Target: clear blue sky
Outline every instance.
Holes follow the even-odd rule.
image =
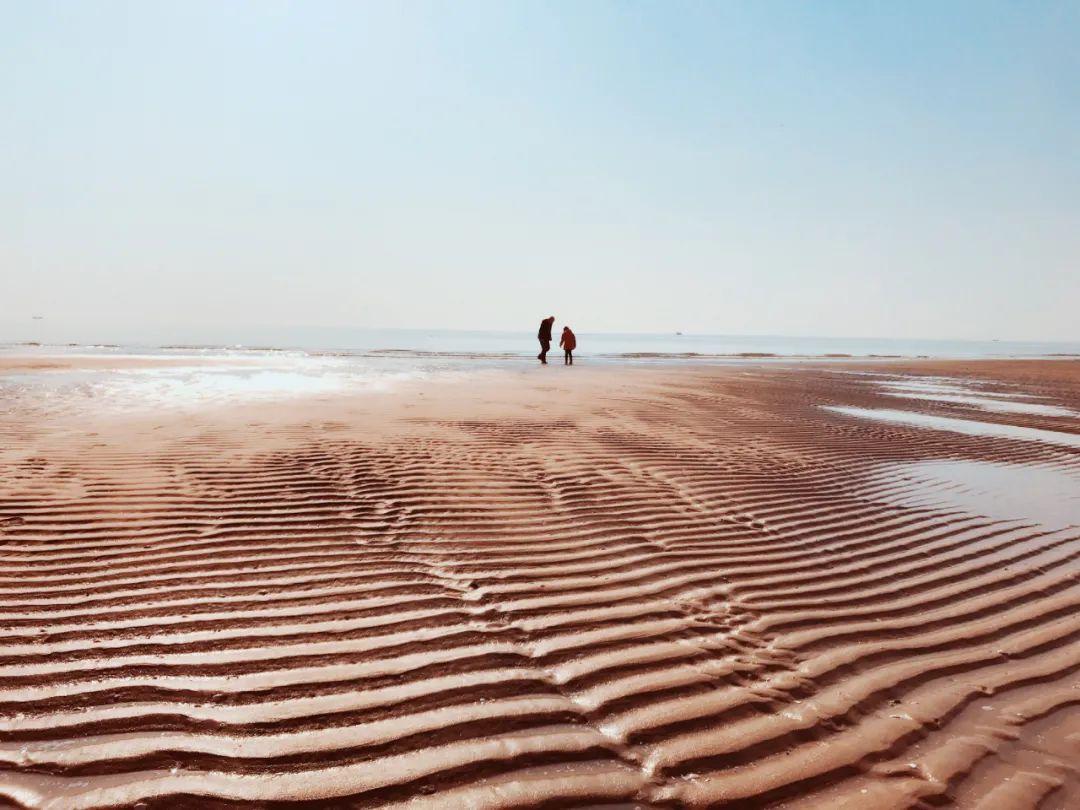
[[[1080,340],[1080,2],[317,2],[57,2],[1,0],[0,13],[0,323],[22,322],[31,313],[92,328],[120,324],[262,324],[530,329],[549,310],[581,331],[684,331],[761,334]]]

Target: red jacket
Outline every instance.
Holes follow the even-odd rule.
[[[567,327],[563,331],[559,345],[567,351],[573,351],[576,347],[576,338],[573,332]]]

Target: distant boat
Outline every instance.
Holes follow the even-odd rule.
[[[35,315],[31,317],[34,320],[42,320],[44,316],[39,315]]]
[[[676,331],[675,334],[677,336],[681,336],[684,334],[680,331]]]

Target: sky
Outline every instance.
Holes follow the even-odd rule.
[[[121,329],[287,326],[396,327],[531,330],[542,315],[555,314],[581,331],[1059,340],[1080,340],[1080,4],[1073,2],[578,2],[417,2],[0,1],[0,339],[37,315],[98,341]]]

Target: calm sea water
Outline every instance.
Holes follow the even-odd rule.
[[[155,334],[138,335],[55,327],[43,321],[12,328],[0,327],[0,345],[6,351],[16,351],[31,342],[53,349],[122,353],[227,352],[242,350],[277,350],[309,353],[429,355],[470,355],[490,359],[527,358],[538,352],[535,331],[510,332],[431,330],[297,328],[285,329],[248,329],[233,332],[221,331],[160,330]],[[758,354],[785,356],[824,356],[829,355],[964,358],[1080,355],[1080,342],[959,341],[955,340],[712,335],[696,334],[593,334],[579,331],[577,356],[605,360],[696,360]]]
[[[22,410],[83,412],[86,407],[127,410],[198,407],[289,396],[322,396],[344,391],[386,391],[412,380],[512,373],[540,373],[542,369],[534,358],[538,348],[534,332],[465,332],[438,330],[293,330],[287,333],[247,331],[238,341],[235,335],[155,335],[156,340],[107,340],[68,332],[50,332],[43,326],[0,345],[0,355],[66,355],[118,357],[148,355],[171,358],[169,364],[71,364],[69,368],[0,373],[0,413]],[[967,358],[1080,355],[1080,344],[728,336],[582,333],[575,354],[580,364],[616,369],[621,364],[785,362],[785,358],[920,356]],[[562,373],[561,354],[555,351],[552,365],[542,371]]]

